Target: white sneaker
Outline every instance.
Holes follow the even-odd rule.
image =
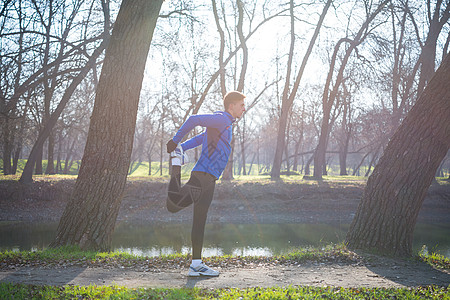
[[[173,166],[181,166],[188,162],[187,156],[184,152],[181,146],[177,146],[175,150],[174,151],[170,153],[170,156],[172,163]]]
[[[195,268],[191,266],[190,266],[188,274],[188,276],[196,277],[201,276],[208,276],[215,277],[219,276],[220,273],[218,271],[214,270],[207,266],[202,262],[200,265]]]

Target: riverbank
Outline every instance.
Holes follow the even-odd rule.
[[[252,182],[246,181],[218,182],[213,201],[208,216],[208,223],[256,223],[260,224],[293,223],[315,223],[334,224],[338,223],[349,224],[352,220],[365,186],[365,180],[336,179],[320,181],[288,180],[281,182],[273,182],[267,179]],[[46,179],[41,179],[28,186],[24,186],[13,180],[0,180],[0,221],[39,222],[57,222],[62,214],[74,185],[75,179]],[[167,211],[165,207],[167,184],[165,180],[134,179],[128,181],[117,221],[135,223],[189,223],[193,213],[188,209],[172,214]],[[450,184],[431,186],[418,217],[418,223],[449,223],[450,207]]]

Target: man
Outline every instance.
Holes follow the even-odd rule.
[[[244,95],[236,90],[226,94],[223,99],[225,111],[216,112],[212,114],[191,115],[174,136],[167,144],[167,151],[170,155],[172,164],[172,172],[168,190],[167,208],[172,214],[194,203],[193,220],[191,235],[192,249],[192,261],[189,269],[188,276],[219,276],[219,272],[208,267],[201,261],[201,255],[203,244],[204,231],[208,210],[212,200],[216,181],[221,175],[226,166],[231,152],[232,126],[236,119],[241,117],[245,110]],[[181,167],[184,163],[184,152],[202,144],[202,149],[200,157],[192,170],[190,178],[182,188],[180,183],[181,173]],[[207,128],[204,132],[181,144],[180,143],[184,136],[197,126],[201,126]]]

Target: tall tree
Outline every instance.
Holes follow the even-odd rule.
[[[450,148],[450,89],[448,84],[450,80],[450,55],[448,55],[392,138],[369,179],[354,219],[347,234],[346,241],[350,248],[372,250],[391,255],[411,255],[412,249],[413,232],[419,212],[428,189],[442,160]]]
[[[322,25],[325,17],[332,1],[328,0],[323,9],[313,35],[311,38],[308,48],[303,58],[301,66],[299,70],[292,89],[293,90],[289,91],[291,76],[291,72],[294,48],[295,38],[294,24],[295,20],[294,11],[294,5],[293,0],[290,3],[291,27],[291,42],[288,60],[286,80],[282,95],[282,105],[278,128],[277,141],[276,150],[271,175],[271,179],[279,179],[280,176],[283,152],[285,151],[286,135],[286,130],[288,118],[294,100],[304,71],[310,55],[311,54]]]
[[[323,115],[320,135],[319,140],[314,157],[314,178],[318,179],[322,179],[323,169],[325,165],[325,159],[330,130],[330,118],[332,109],[340,88],[340,87],[344,80],[344,72],[349,59],[356,47],[362,43],[369,33],[369,26],[374,19],[382,10],[390,0],[382,0],[379,4],[374,12],[369,15],[358,31],[353,39],[343,38],[338,41],[335,47],[324,89],[322,100]],[[346,43],[348,44],[333,86],[330,91],[330,86],[340,46]]]
[[[163,0],[123,0],[113,30],[110,42],[105,53],[105,58],[97,89],[87,141],[78,177],[72,194],[58,226],[56,237],[51,246],[76,245],[83,249],[108,250],[111,245],[111,238],[122,198],[130,163],[139,99],[147,56],[158,16]]]

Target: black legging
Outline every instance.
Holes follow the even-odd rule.
[[[167,208],[170,212],[174,213],[194,203],[192,229],[191,233],[192,251],[192,259],[201,259],[202,248],[203,246],[204,230],[206,222],[208,210],[212,200],[214,192],[216,179],[213,175],[202,172],[193,171],[189,180],[185,185],[181,187],[181,179],[180,168],[173,167],[168,191]]]

